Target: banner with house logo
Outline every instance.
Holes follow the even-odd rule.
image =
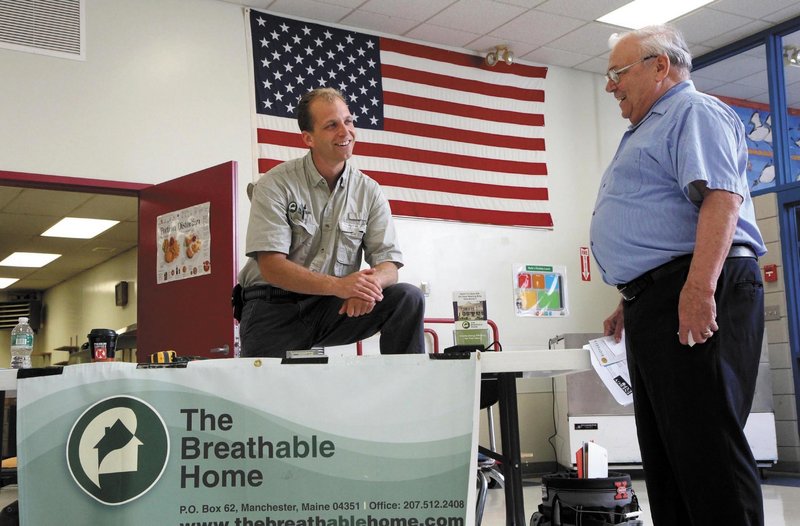
[[[434,360],[425,355],[400,356],[330,357],[329,363],[282,363],[276,359],[235,359],[194,362],[185,368],[137,368],[136,364],[110,362],[64,367],[62,374],[21,379],[18,384],[18,434],[20,515],[22,524],[88,524],[231,525],[355,526],[428,523],[462,525],[473,522],[477,449],[476,432],[478,369],[476,358]]]

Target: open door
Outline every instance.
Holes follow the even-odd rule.
[[[137,352],[139,361],[147,361],[150,354],[163,350],[175,350],[179,356],[198,356],[218,358],[233,356],[234,334],[234,322],[230,301],[231,290],[235,283],[237,270],[236,245],[236,178],[237,164],[232,161],[141,190],[139,196],[138,308],[137,317]],[[165,279],[164,272],[186,272],[184,263],[196,264],[196,260],[188,260],[186,236],[178,236],[181,252],[166,262],[163,244],[164,235],[159,233],[159,218],[171,217],[195,206],[207,211],[209,239],[200,241],[209,247],[207,274],[202,271],[193,276],[190,270],[181,280],[169,276]]]

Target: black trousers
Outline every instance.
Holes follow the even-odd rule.
[[[672,272],[656,281],[634,299],[624,303],[624,323],[629,368],[632,382],[636,422],[652,518],[655,526],[689,525],[764,526],[763,507],[759,474],[743,430],[753,401],[764,327],[763,287],[757,260],[753,258],[727,258],[719,278],[715,295],[719,330],[707,342],[690,347],[681,345],[678,339],[678,298],[688,273],[688,259]]]
[[[310,296],[304,299],[289,301],[282,300],[270,301],[259,299],[247,301],[243,308],[240,330],[243,357],[284,357],[287,350],[299,350],[319,346],[332,346],[350,344],[370,337],[380,331],[380,350],[382,354],[424,353],[424,296],[419,288],[405,283],[399,283],[383,289],[384,297],[369,314],[357,317],[337,314],[344,300],[334,296]]]

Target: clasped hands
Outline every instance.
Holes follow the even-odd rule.
[[[348,275],[339,279],[339,288],[336,295],[345,300],[340,308],[339,312],[340,316],[345,314],[350,317],[362,316],[371,312],[377,302],[383,299],[383,289],[375,269],[369,268]]]

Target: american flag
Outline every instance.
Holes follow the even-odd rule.
[[[258,173],[263,173],[280,163],[307,153],[294,117],[298,100],[305,92],[318,87],[334,87],[342,92],[356,121],[356,144],[352,163],[380,184],[394,215],[496,225],[553,228],[549,209],[543,131],[544,67],[499,63],[493,68],[484,65],[482,57],[278,16],[253,10],[249,13],[254,73]]]

